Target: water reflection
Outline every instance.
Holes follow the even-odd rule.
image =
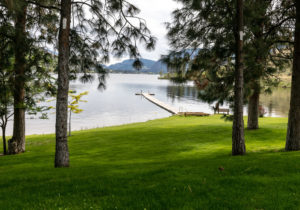
[[[290,104],[290,91],[292,91],[288,88],[277,88],[273,90],[271,94],[267,94],[267,93],[261,95],[260,98],[260,104],[262,104],[265,109],[266,113],[267,112],[266,116],[271,117],[288,117],[289,108]],[[201,102],[201,101],[198,97],[198,89],[191,85],[193,84],[187,85],[183,85],[179,86],[171,84],[167,86],[167,97],[171,99],[172,102],[176,101],[176,99],[180,101],[185,100],[190,100],[189,103],[193,101]],[[245,114],[247,114],[247,109],[245,109]]]
[[[167,88],[167,97],[171,98],[173,101],[177,98],[180,99],[184,99],[195,100],[199,101],[198,97],[198,93],[197,88],[193,87],[195,86],[185,85],[168,85]]]
[[[260,104],[262,104],[265,109],[267,113],[266,116],[271,117],[287,117],[288,115],[290,103],[290,91],[292,91],[288,88],[275,88],[277,89],[273,89],[272,93],[270,94],[265,93],[260,96]],[[194,101],[201,102],[201,101],[198,97],[198,90],[192,84],[186,85],[179,85],[181,86],[169,84],[166,88],[167,88],[167,97],[171,99],[172,103],[173,102],[177,100],[181,101],[185,100],[189,100],[189,103],[192,103]],[[247,114],[247,109],[245,109],[245,114]]]
[[[292,91],[288,88],[279,88],[273,90],[272,94],[262,94],[260,98],[261,102],[261,103],[265,108],[267,112],[267,116],[274,117],[287,117],[288,115],[290,104],[290,91]]]

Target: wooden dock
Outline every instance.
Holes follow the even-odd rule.
[[[135,95],[140,95],[144,97],[149,101],[158,106],[174,115],[178,115],[187,117],[188,116],[209,116],[209,114],[201,112],[180,112],[176,110],[177,109],[173,107],[160,101],[154,97],[153,96],[154,94],[149,93],[145,93],[141,91],[140,93],[136,93]]]
[[[174,108],[166,104],[151,96],[150,94],[146,93],[141,93],[142,97],[143,96],[148,100],[158,106],[171,113],[172,114],[176,115],[177,113],[178,115],[178,111]]]
[[[209,116],[210,114],[202,112],[179,112],[178,115],[187,117],[188,116]]]

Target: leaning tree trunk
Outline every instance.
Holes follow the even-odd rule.
[[[55,163],[55,167],[69,167],[69,155],[67,138],[68,114],[68,101],[69,79],[69,43],[70,28],[71,6],[71,0],[61,0],[61,15],[59,35],[59,47],[58,70],[58,87],[56,109],[56,142]]]
[[[15,46],[15,62],[14,71],[15,75],[14,82],[14,113],[13,134],[12,139],[9,140],[8,144],[8,148],[9,154],[16,154],[20,153],[25,152],[25,84],[24,79],[25,81],[26,55],[26,37],[25,32],[26,24],[27,8],[26,4],[23,4],[21,10],[17,12],[16,20],[15,25],[15,38],[14,42]]]
[[[234,112],[233,126],[232,137],[232,155],[242,155],[246,153],[245,145],[244,132],[243,109],[243,84],[244,80],[243,75],[243,58],[242,54],[243,48],[243,0],[237,0],[236,5],[237,12],[236,16],[237,24],[235,28],[236,50],[235,73],[235,81]]]
[[[258,118],[259,120],[259,104],[260,90],[260,86],[259,81],[255,81],[254,84],[255,82],[253,89],[252,89],[253,91],[249,98],[248,109],[248,119],[247,128],[250,129],[258,129],[259,127]]]
[[[296,21],[295,28],[294,51],[293,65],[292,76],[292,85],[291,92],[290,109],[289,114],[287,134],[286,141],[286,145],[285,149],[288,151],[296,150],[300,150],[300,1],[296,0],[295,0],[296,6]]]

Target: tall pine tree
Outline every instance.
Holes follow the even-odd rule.
[[[105,72],[99,63],[110,61],[109,60],[110,53],[116,56],[128,55],[132,58],[137,58],[133,65],[137,68],[141,68],[142,64],[139,59],[140,55],[137,45],[137,42],[145,43],[145,47],[150,50],[154,48],[155,38],[151,36],[150,32],[144,20],[136,16],[139,12],[139,9],[125,0],[94,0],[80,1],[62,0],[60,5],[57,5],[60,9],[59,56],[58,69],[58,84],[56,122],[56,142],[55,167],[69,167],[69,156],[67,140],[67,105],[70,71],[69,67],[79,67],[80,71],[84,73],[82,78],[84,82],[90,80],[92,76],[87,72],[93,69],[100,73],[99,79],[100,87],[103,86]],[[70,59],[70,45],[72,54]]]
[[[69,167],[69,154],[67,140],[67,130],[68,108],[68,103],[69,81],[69,61],[70,47],[69,43],[70,37],[71,8],[71,0],[61,0],[60,18],[59,43],[58,69],[58,87],[56,109],[56,138],[55,167]]]
[[[14,33],[14,29],[9,17],[8,11],[0,7],[0,126],[2,131],[3,149],[3,154],[5,155],[7,154],[6,137],[6,129],[8,121],[13,115],[11,108],[13,104],[13,98],[12,100],[13,90],[11,82],[13,75],[13,59],[14,53],[13,46],[13,42],[12,38]]]
[[[10,154],[15,154],[25,152],[25,82],[26,58],[26,50],[28,46],[26,46],[27,42],[26,31],[27,7],[27,2],[20,0],[16,0],[14,5],[15,19],[15,30],[14,49],[15,53],[14,82],[14,115],[13,134],[12,139],[9,140],[9,150]]]
[[[236,13],[235,36],[236,47],[235,60],[235,77],[234,100],[234,114],[233,118],[232,141],[232,155],[243,155],[246,153],[244,133],[243,105],[243,98],[244,94],[243,93],[244,84],[243,67],[244,69],[243,60],[243,38],[244,34],[243,7],[243,0],[236,0]]]
[[[50,75],[46,72],[42,63],[48,62],[49,53],[44,50],[46,43],[51,43],[55,34],[54,24],[56,15],[46,8],[40,5],[41,2],[54,2],[50,0],[37,1],[23,0],[0,1],[1,8],[7,12],[8,21],[14,23],[14,32],[12,37],[14,60],[13,80],[14,112],[13,135],[8,144],[8,149],[10,154],[17,154],[25,151],[25,112],[31,97],[31,88],[28,88],[31,82],[33,82],[32,75],[35,74],[34,78],[38,78],[42,81],[49,82]]]
[[[291,96],[289,116],[288,122],[288,126],[286,140],[286,144],[285,148],[287,151],[300,150],[300,2],[296,0],[294,2],[294,3],[296,7],[296,20],[295,24],[294,43],[294,55],[293,60],[292,79]]]

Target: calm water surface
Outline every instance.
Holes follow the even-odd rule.
[[[97,81],[92,83],[84,84],[77,81],[70,84],[70,89],[74,90],[78,93],[85,91],[89,91],[89,95],[82,97],[89,102],[82,103],[78,106],[85,111],[79,114],[72,114],[72,130],[77,130],[100,127],[125,124],[139,122],[171,116],[171,114],[146,100],[140,96],[135,95],[136,92],[144,91],[154,93],[156,98],[174,107],[179,111],[196,111],[209,113],[213,113],[212,106],[196,98],[198,94],[192,83],[181,85],[176,85],[166,80],[158,80],[158,75],[128,74],[111,74],[107,80],[107,88],[104,92],[97,89]],[[289,89],[280,89],[274,91],[273,95],[262,95],[261,100],[267,112],[267,116],[287,116],[289,104]],[[55,116],[54,109],[48,113],[49,119],[45,120],[40,119],[36,115],[33,120],[31,116],[27,116],[26,127],[26,134],[35,134],[54,133],[55,129]],[[8,135],[12,134],[12,123],[8,124]],[[46,105],[55,105],[55,101]]]
[[[264,107],[267,112],[266,116],[269,117],[288,117],[289,110],[290,104],[290,95],[291,89],[289,88],[277,88],[279,89],[274,89],[272,94],[263,94],[260,98],[261,103]]]

